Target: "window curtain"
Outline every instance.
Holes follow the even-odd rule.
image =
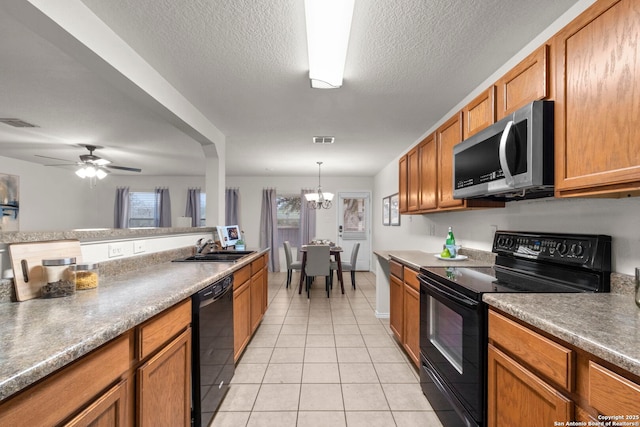
[[[238,188],[226,188],[225,197],[225,225],[239,225],[240,197]]]
[[[129,219],[130,215],[129,192],[129,187],[117,187],[116,191],[114,207],[114,228],[128,228]]]
[[[200,227],[201,209],[200,198],[201,192],[201,188],[188,188],[185,216],[191,217],[191,227]]]
[[[316,234],[316,210],[310,208],[304,194],[316,192],[312,189],[302,189],[301,191],[300,228],[298,250],[298,259],[302,259],[302,254],[299,252],[302,245],[308,244]]]
[[[169,188],[159,188],[161,187],[155,189],[156,199],[156,213],[155,217],[156,227],[171,227],[171,206],[169,192]]]
[[[272,272],[279,272],[279,251],[277,239],[277,200],[276,189],[263,189],[260,223],[260,247],[263,248],[269,247],[269,261],[268,270]]]

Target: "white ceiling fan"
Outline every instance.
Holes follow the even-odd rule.
[[[83,154],[79,156],[80,161],[76,162],[42,155],[35,155],[38,157],[49,159],[62,161],[68,163],[44,165],[47,166],[65,166],[74,165],[83,166],[75,173],[84,178],[83,173],[97,173],[103,177],[110,171],[108,169],[120,170],[140,173],[142,171],[140,168],[136,168],[124,166],[113,165],[111,161],[93,154],[95,150],[104,148],[100,146],[80,144],[89,151],[89,154]]]

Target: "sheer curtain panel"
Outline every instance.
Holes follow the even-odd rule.
[[[300,238],[298,246],[298,259],[302,258],[300,251],[301,246],[307,244],[316,236],[316,210],[309,207],[304,194],[316,192],[312,189],[301,189],[301,205],[300,214],[301,218],[300,225]]]
[[[196,227],[200,226],[201,210],[200,198],[201,192],[201,188],[188,188],[187,200],[186,205],[185,216],[191,217],[191,226]]]
[[[260,247],[263,248],[269,247],[269,262],[268,269],[272,272],[279,272],[279,251],[277,239],[277,195],[275,189],[263,189],[260,225]]]
[[[225,219],[226,225],[239,225],[240,197],[238,188],[227,188],[225,194]]]
[[[169,188],[155,188],[156,200],[156,219],[155,217],[157,227],[171,227],[171,206],[169,192]]]
[[[117,187],[116,191],[114,207],[114,228],[128,228],[129,218],[130,214],[129,195],[129,187]]]

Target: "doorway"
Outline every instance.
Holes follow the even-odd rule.
[[[371,196],[370,192],[346,192],[342,193],[338,193],[338,240],[337,244],[342,247],[343,251],[342,256],[342,261],[349,261],[352,249],[356,243],[360,243],[359,251],[355,269],[359,271],[370,271],[371,253],[370,235],[371,229],[370,225],[371,221],[370,202]]]

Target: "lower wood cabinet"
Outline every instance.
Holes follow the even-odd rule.
[[[418,274],[415,270],[405,267],[395,261],[391,261],[390,288],[390,327],[394,334],[416,366],[419,367],[419,338],[420,316],[420,300]]]
[[[0,426],[74,426],[111,427],[134,426],[156,426],[187,427],[191,425],[191,327],[191,299],[187,299],[132,329],[12,397],[0,402]]]
[[[266,311],[268,303],[268,255],[266,254],[234,273],[234,360],[237,361],[249,342],[253,334],[259,325]]]
[[[492,308],[489,312],[489,331],[487,383],[488,426],[543,425],[564,425],[568,421],[578,422],[582,425],[599,425],[597,421],[602,422],[602,416],[640,417],[640,377],[634,375],[610,364],[587,352],[546,334],[525,323],[498,312]],[[626,422],[639,422],[640,419],[625,419]]]

